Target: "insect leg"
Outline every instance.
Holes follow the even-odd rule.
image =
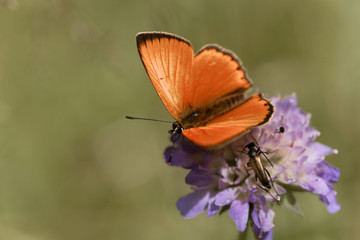
[[[272,186],[277,196],[278,198],[279,196],[279,194],[276,189],[274,185],[273,180],[270,174],[266,168],[264,168],[264,170],[268,176],[270,180]]]
[[[266,152],[263,152],[259,149],[260,152],[270,164],[273,168],[274,167],[272,163],[268,158],[265,153]]]
[[[257,183],[256,183],[258,187],[259,187],[266,192],[279,204],[280,204],[279,198],[278,194],[277,197],[273,196],[269,191],[270,190],[268,190],[262,186]]]

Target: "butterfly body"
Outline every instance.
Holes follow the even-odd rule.
[[[197,145],[203,147],[213,147],[224,143],[245,132],[250,128],[264,124],[269,121],[274,112],[273,105],[259,94],[255,94],[246,97],[246,92],[252,85],[241,62],[231,51],[224,49],[217,45],[206,45],[194,55],[190,42],[176,35],[162,32],[145,32],[137,34],[136,38],[139,54],[149,77],[156,91],[167,109],[176,120],[170,133],[174,136],[180,133]]]
[[[193,110],[193,111],[181,118],[180,123],[184,129],[187,129],[196,127],[205,126],[207,122],[233,109],[238,106],[243,102],[244,98],[243,91],[236,91],[226,95],[216,100],[211,103]],[[192,109],[191,105],[189,108]]]

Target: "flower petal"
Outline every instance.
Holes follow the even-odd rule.
[[[249,212],[249,203],[246,201],[234,200],[230,206],[229,215],[233,220],[239,231],[243,232],[246,228],[248,220]]]
[[[319,164],[318,165],[316,170],[318,176],[332,183],[336,183],[338,180],[340,176],[340,169],[337,168],[331,165],[328,162],[324,161],[323,161]]]
[[[325,196],[326,195],[320,195],[320,200],[326,204],[327,208],[328,211],[333,214],[334,213],[335,213],[341,209],[341,207],[337,202],[336,197],[336,193],[337,192],[333,191],[332,192]]]
[[[184,218],[190,218],[194,217],[206,209],[207,206],[209,201],[209,197],[210,193],[208,189],[205,189],[201,190],[195,191],[181,198],[177,201],[177,207]]]
[[[180,148],[176,147],[169,147],[165,150],[164,155],[164,161],[172,166],[181,166],[184,168],[189,169],[194,167],[197,166],[197,161],[193,161],[196,160],[196,159],[188,153],[184,151]],[[171,165],[170,162],[170,157],[171,159]]]
[[[190,185],[194,185],[198,187],[207,186],[212,184],[216,179],[216,177],[212,174],[207,171],[196,169],[198,168],[193,168],[186,177],[185,180],[186,183]]]
[[[307,150],[309,157],[308,162],[317,163],[324,160],[325,156],[336,153],[338,151],[334,150],[328,146],[325,145],[318,142],[315,142],[311,144]]]
[[[238,194],[237,195],[237,190],[234,188],[229,188],[220,192],[216,195],[215,204],[219,206],[223,206],[228,205],[236,198]]]
[[[252,212],[252,218],[255,224],[253,224],[260,228],[262,232],[267,232],[271,231],[274,227],[273,221],[275,214],[275,212],[269,208],[268,207],[266,203],[264,204],[266,205],[261,205],[259,204],[255,205],[254,209]]]
[[[255,234],[257,237],[257,239],[262,240],[272,240],[273,238],[273,231],[266,232],[262,232],[260,228],[255,224],[253,224],[253,230]]]
[[[219,206],[215,204],[216,194],[214,193],[212,193],[210,198],[209,201],[208,207],[207,216],[213,216],[217,214],[219,212],[220,206]]]
[[[306,189],[316,194],[323,195],[328,195],[331,190],[332,192],[332,188],[330,188],[329,184],[323,179],[316,176],[307,176],[307,179],[300,184]],[[303,177],[303,181],[304,179],[306,177]]]

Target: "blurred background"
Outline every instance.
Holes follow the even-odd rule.
[[[208,43],[217,43],[233,51],[241,58],[257,88],[271,96],[279,93],[285,96],[296,92],[302,110],[312,113],[312,126],[322,132],[319,141],[339,150],[339,154],[326,158],[330,163],[341,169],[340,181],[335,186],[342,209],[334,215],[328,213],[324,204],[311,194],[297,194],[298,199],[304,214],[303,218],[279,206],[275,206],[275,220],[274,239],[357,239],[360,233],[359,149],[360,119],[359,95],[360,85],[360,14],[360,2],[356,0],[337,1],[333,0],[278,0],[274,1],[258,0],[183,0],[179,1],[161,0],[144,1],[134,0],[109,0],[105,1],[85,0],[50,0],[46,1],[0,0],[0,239],[30,240],[65,239],[106,239],[236,239],[238,234],[235,225],[227,214],[210,218],[202,214],[193,219],[183,219],[176,208],[176,199],[190,192],[190,187],[183,182],[187,171],[167,166],[163,160],[163,151],[170,143],[167,132],[171,124],[125,120],[123,116],[128,115],[172,120],[154,90],[139,59],[135,43],[135,33],[142,31],[165,31],[177,34],[191,41],[195,50]]]

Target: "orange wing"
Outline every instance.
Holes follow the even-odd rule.
[[[203,106],[208,104],[217,99],[235,91],[241,91],[245,92],[252,84],[246,73],[245,69],[235,54],[228,50],[224,49],[217,45],[206,45],[195,56],[192,67],[191,79],[187,84],[187,89],[184,93],[184,102],[189,106]]]
[[[178,36],[168,33],[152,32],[138,33],[136,37],[139,54],[150,79],[166,108],[175,119],[181,122],[182,117],[190,115],[199,108],[205,109],[217,100],[233,92],[241,94],[247,90],[252,84],[246,73],[245,69],[235,54],[216,45],[206,45],[194,56],[190,42]],[[274,111],[273,106],[259,94],[255,94],[239,106],[207,122],[205,126],[183,130],[183,134],[195,144],[206,147],[220,144],[228,140],[252,127],[263,124],[270,119]]]
[[[142,33],[138,33],[136,37],[137,45],[140,56],[149,77],[159,96],[167,109],[175,119],[179,120],[180,113],[184,110],[185,106],[184,100],[184,95],[188,88],[189,87],[185,85],[190,82],[190,78],[193,59],[193,51],[190,42],[178,36],[169,33],[151,32],[146,32]]]
[[[146,32],[142,33],[138,33],[136,37],[139,54],[151,81],[166,108],[175,119],[180,120],[180,114],[186,115],[197,107],[206,105],[219,98],[234,91],[244,91],[249,88],[252,84],[250,80],[246,75],[245,69],[235,54],[228,50],[224,49],[217,45],[205,45],[193,58],[193,50],[189,41],[173,34],[156,32]]]
[[[191,141],[196,144],[203,147],[208,147],[217,145],[223,143],[253,127],[261,125],[269,121],[275,111],[273,105],[259,94],[255,94],[239,106],[232,110],[208,122],[205,127],[192,128],[184,130],[181,133]]]

